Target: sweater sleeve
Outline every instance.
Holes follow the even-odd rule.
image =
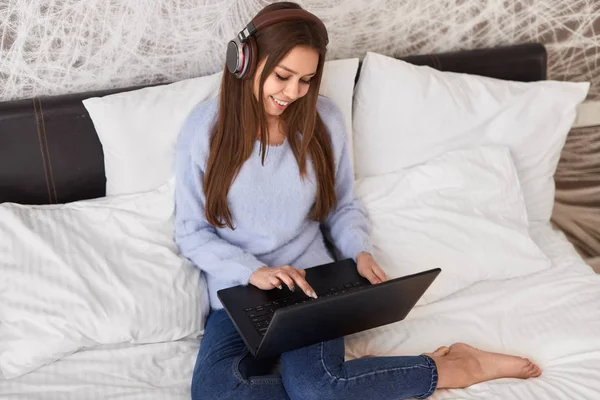
[[[196,130],[193,122],[199,123],[192,118],[190,122],[184,125],[176,151],[175,221],[175,240],[183,255],[204,272],[215,277],[221,277],[247,285],[252,273],[265,265],[251,254],[221,238],[214,227],[207,220],[205,216],[205,197],[202,187],[204,176],[203,168],[198,156],[202,151],[197,144],[199,140],[196,136],[203,133]],[[185,140],[187,136],[192,136],[189,140]]]
[[[366,211],[361,203],[354,195],[354,174],[351,163],[351,151],[348,141],[346,131],[341,113],[333,105],[331,120],[326,122],[332,139],[334,150],[338,148],[339,159],[337,166],[335,182],[335,189],[337,200],[337,207],[330,214],[324,223],[335,246],[343,258],[353,258],[356,262],[356,256],[361,252],[371,252],[370,223]]]

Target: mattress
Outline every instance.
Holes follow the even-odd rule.
[[[552,260],[552,268],[533,275],[508,281],[481,282],[435,303],[414,308],[405,321],[346,337],[346,358],[351,359],[367,354],[390,355],[411,355],[431,351],[440,346],[458,342],[465,342],[486,350],[525,356],[535,360],[543,369],[542,377],[528,380],[504,379],[479,384],[463,390],[439,390],[433,395],[433,400],[452,399],[600,399],[600,282],[600,278],[585,264],[562,234],[553,231],[548,224],[531,227],[531,236]],[[190,338],[174,342],[143,345],[126,345],[108,346],[82,351],[16,379],[0,381],[0,399],[22,400],[165,399],[190,399],[189,387],[199,344],[199,339]]]

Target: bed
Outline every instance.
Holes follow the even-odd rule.
[[[547,220],[528,224],[528,234],[548,259],[549,266],[538,272],[512,279],[481,280],[436,301],[416,306],[405,321],[346,337],[347,360],[369,354],[411,354],[432,350],[439,346],[461,341],[486,349],[531,357],[544,369],[539,379],[524,381],[506,379],[477,385],[465,390],[437,391],[433,399],[598,399],[600,393],[600,278],[587,266],[562,233],[555,231]],[[0,201],[30,205],[57,205],[87,199],[102,198],[106,192],[103,148],[82,99],[139,89],[128,88],[116,90],[14,101],[0,104]],[[13,399],[188,399],[192,372],[201,339],[199,335],[182,333],[178,339],[152,343],[114,343],[84,348],[18,377],[0,380],[0,398]],[[401,58],[409,64],[430,66],[441,71],[451,71],[523,82],[546,80],[546,52],[543,45],[534,43],[522,45]]]

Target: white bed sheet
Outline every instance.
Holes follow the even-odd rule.
[[[582,260],[561,233],[552,231],[549,225],[539,225],[531,227],[531,234],[536,242],[552,260],[552,268],[533,275],[510,280],[481,282],[435,303],[413,309],[405,321],[353,335],[346,338],[347,358],[354,358],[365,354],[382,355],[418,354],[432,351],[442,345],[464,342],[486,350],[525,356],[539,363],[543,370],[541,378],[527,380],[505,379],[479,384],[464,390],[440,390],[433,396],[433,400],[462,399],[566,399],[600,400],[600,275],[596,275]]]
[[[348,360],[366,354],[417,354],[459,341],[465,342],[487,350],[505,352],[529,357],[539,363],[544,372],[540,378],[523,381],[507,379],[479,384],[465,390],[437,391],[433,400],[462,399],[576,399],[596,400],[600,397],[600,278],[582,260],[563,236],[546,225],[532,228],[532,236],[553,262],[553,268],[528,277],[498,282],[481,282],[438,302],[415,308],[405,321],[349,336],[346,342]],[[22,377],[0,382],[0,399],[18,400],[171,399],[190,399],[189,387],[199,344],[197,338],[175,342],[146,345],[124,345],[81,351]]]
[[[21,400],[184,400],[190,400],[190,386],[193,369],[199,347],[199,339],[190,339],[171,342],[141,345],[132,345],[128,344],[108,346],[78,352],[23,376],[9,380],[0,380],[0,399]]]

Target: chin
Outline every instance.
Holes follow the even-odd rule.
[[[285,110],[272,109],[272,108],[267,110],[267,115],[273,117],[277,117],[283,114],[283,113]]]

